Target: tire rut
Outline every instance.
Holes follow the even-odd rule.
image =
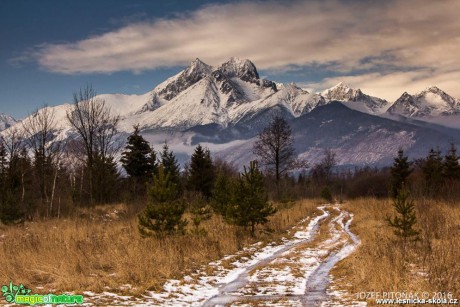
[[[202,306],[214,306],[231,305],[238,302],[262,301],[273,302],[288,300],[306,306],[318,306],[329,300],[327,293],[327,289],[330,283],[329,276],[331,269],[340,261],[352,253],[360,241],[349,229],[353,215],[343,210],[338,206],[319,207],[323,212],[322,216],[318,217],[310,222],[311,230],[308,237],[303,240],[279,250],[271,256],[246,268],[231,282],[219,286],[218,293],[206,301]],[[298,253],[317,262],[309,266],[302,267],[305,271],[305,282],[303,293],[269,293],[248,293],[247,288],[254,289],[263,288],[265,281],[251,278],[251,273],[260,272],[275,263],[281,263],[290,257],[293,253]],[[313,241],[317,234],[319,227],[328,220],[330,238],[321,241],[313,247],[309,247],[304,250],[296,251],[298,247]],[[329,218],[332,210],[336,210],[339,215],[334,218]],[[265,276],[265,280],[274,280],[273,276]],[[284,263],[289,266],[289,261]],[[275,290],[278,285],[273,285]]]

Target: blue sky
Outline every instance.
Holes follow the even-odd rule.
[[[256,64],[261,75],[276,81],[297,83],[313,91],[321,90],[342,81],[354,87],[360,87],[366,92],[392,101],[404,92],[414,93],[432,85],[437,85],[453,96],[460,98],[460,61],[457,54],[460,49],[460,22],[457,13],[460,9],[460,1],[396,0],[380,2],[327,0],[321,1],[147,1],[132,0],[64,1],[0,0],[0,111],[21,118],[44,104],[54,105],[72,101],[72,93],[89,82],[99,93],[145,93],[162,81],[176,73],[197,57],[209,64],[216,65],[233,56],[250,59]]]

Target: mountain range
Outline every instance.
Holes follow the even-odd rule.
[[[263,128],[274,114],[280,114],[288,120],[292,128],[297,152],[299,156],[313,162],[321,158],[321,152],[325,147],[335,150],[341,165],[383,165],[389,163],[399,148],[405,148],[412,157],[424,156],[431,147],[447,147],[450,141],[460,145],[460,100],[456,99],[434,86],[414,95],[405,93],[393,103],[365,94],[359,89],[353,89],[342,83],[320,93],[312,93],[294,84],[282,84],[261,78],[255,66],[251,61],[232,58],[216,67],[210,66],[196,58],[187,68],[158,85],[150,91],[141,95],[105,94],[99,96],[120,118],[118,141],[122,143],[138,123],[143,134],[157,149],[166,140],[182,161],[187,159],[196,144],[202,143],[218,156],[234,162],[240,166],[252,159],[252,145],[258,132]],[[53,107],[57,122],[62,124],[58,139],[62,140],[74,135],[64,116],[72,106],[68,103]],[[0,130],[7,129],[17,123],[10,117],[0,114]]]

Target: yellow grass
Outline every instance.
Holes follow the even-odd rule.
[[[416,209],[418,222],[417,227],[420,232],[420,241],[403,247],[385,220],[385,216],[395,214],[391,200],[378,200],[369,198],[350,201],[343,207],[355,214],[351,229],[361,239],[362,243],[354,253],[339,264],[332,272],[337,282],[336,288],[346,288],[353,298],[360,292],[406,292],[421,293],[425,291],[430,293],[430,298],[434,292],[451,292],[453,297],[460,299],[460,206],[428,200],[422,200],[416,201]],[[371,305],[375,304],[375,300],[366,300]]]
[[[258,227],[258,236],[254,239],[237,227],[226,224],[220,217],[215,216],[201,225],[208,232],[203,235],[189,233],[184,236],[174,236],[163,239],[149,238],[142,238],[138,232],[136,215],[132,215],[126,205],[104,206],[78,211],[72,219],[59,219],[31,222],[21,226],[8,227],[0,225],[0,257],[2,264],[0,279],[5,284],[11,281],[17,284],[22,283],[32,289],[43,286],[43,291],[89,291],[100,292],[108,290],[122,292],[120,288],[138,295],[147,289],[159,289],[167,279],[180,277],[211,261],[216,260],[233,253],[252,242],[273,240],[286,234],[286,230],[316,211],[317,201],[301,201],[291,205],[280,205],[281,209],[272,217],[267,225]],[[132,285],[134,289],[127,290],[126,284]]]

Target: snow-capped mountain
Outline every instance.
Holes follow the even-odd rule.
[[[352,109],[362,112],[370,114],[381,114],[385,112],[389,108],[390,104],[388,101],[375,97],[364,94],[360,89],[354,89],[349,87],[341,81],[340,83],[331,88],[324,91],[321,94],[328,102],[333,101],[339,101],[343,102],[346,106]]]
[[[280,84],[261,78],[254,64],[248,60],[231,58],[220,65],[213,67],[197,59],[182,71],[158,85],[150,91],[141,95],[105,94],[95,97],[104,101],[114,115],[120,116],[116,142],[122,144],[135,125],[139,125],[144,136],[158,150],[167,139],[169,145],[176,153],[180,161],[186,161],[197,144],[201,143],[217,155],[226,158],[240,166],[253,159],[251,147],[258,132],[266,126],[274,113],[284,116],[291,124],[299,156],[313,162],[321,156],[321,148],[332,148],[341,155],[340,164],[381,164],[390,161],[399,147],[406,149],[415,156],[419,156],[431,147],[444,146],[454,137],[454,142],[460,145],[455,128],[447,131],[418,123],[394,114],[413,116],[418,113],[411,111],[415,108],[422,113],[429,109],[432,115],[460,114],[459,102],[438,89],[432,88],[414,96],[405,94],[387,111],[389,103],[385,100],[364,94],[360,89],[353,89],[341,83],[321,93],[311,93],[294,84]],[[59,130],[55,140],[64,141],[76,136],[65,117],[71,109],[72,105],[68,103],[50,108],[54,111]],[[456,116],[441,116],[452,119]],[[5,127],[13,124],[10,120]]]
[[[323,106],[319,106],[310,112],[289,121],[295,140],[294,145],[300,158],[305,159],[311,164],[320,162],[325,148],[332,149],[337,155],[338,165],[372,165],[385,166],[391,164],[396,153],[402,147],[411,158],[425,157],[431,147],[438,147],[445,152],[452,141],[460,146],[458,134],[450,134],[429,128],[410,124],[368,114],[347,108],[342,102],[332,102]],[[253,131],[241,130],[239,134],[235,134],[235,129],[231,132],[235,137],[229,141],[227,129],[219,131],[214,126],[207,129],[194,129],[193,136],[188,132],[174,140],[178,146],[188,141],[191,146],[201,143],[207,146],[221,158],[233,162],[237,165],[241,166],[256,158],[253,154],[252,149],[253,144],[257,137],[257,130]],[[261,114],[253,118],[254,122],[265,115]]]
[[[388,110],[389,114],[401,115],[407,117],[426,117],[441,116],[456,115],[460,114],[460,100],[454,98],[449,95],[435,86],[432,86],[421,92],[414,95],[411,95],[406,92],[398,99],[395,102]]]
[[[133,125],[139,123],[141,128],[145,129],[170,130],[184,130],[198,125],[215,124],[226,126],[239,118],[242,112],[249,110],[241,105],[264,99],[277,92],[276,83],[260,78],[255,65],[248,60],[243,60],[232,58],[214,69],[197,58],[187,68],[175,76],[162,83],[153,89],[150,95],[151,99],[134,114],[124,118],[124,128],[130,131]]]
[[[4,130],[9,127],[14,125],[17,121],[11,116],[3,113],[0,113],[0,131]]]

